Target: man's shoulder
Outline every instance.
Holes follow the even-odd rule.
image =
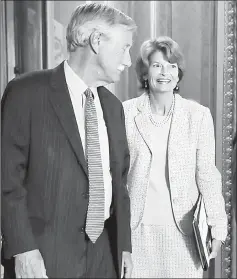
[[[19,75],[9,82],[9,85],[11,85],[11,87],[20,86],[28,87],[26,86],[41,84],[42,86],[42,83],[47,82],[53,71],[53,69],[46,69],[42,70],[39,70],[26,73]]]
[[[49,69],[45,70],[40,70],[22,74],[9,81],[5,89],[2,100],[2,105],[7,97],[11,99],[12,98],[21,100],[22,99],[28,99],[29,103],[32,98],[29,97],[32,96],[40,96],[39,91],[43,92],[47,92],[44,89],[49,86],[49,82],[50,80],[51,74],[53,71],[52,69]]]
[[[51,70],[40,70],[22,74],[9,81],[4,91],[1,101],[1,107],[5,106],[6,102],[11,101],[17,103],[24,103],[29,105],[30,103],[35,102],[43,95],[38,93],[46,92],[48,91],[44,89],[49,86],[49,82],[51,74],[53,70],[49,69]]]

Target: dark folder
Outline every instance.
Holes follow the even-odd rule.
[[[196,242],[197,247],[201,262],[202,267],[205,272],[209,267],[209,256],[211,252],[211,234],[210,229],[207,223],[207,217],[202,195],[200,195],[194,215],[193,224],[193,226]]]

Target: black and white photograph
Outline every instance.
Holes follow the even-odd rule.
[[[0,0],[0,38],[1,138],[1,279],[33,278],[236,278],[236,62],[236,1],[114,1]]]

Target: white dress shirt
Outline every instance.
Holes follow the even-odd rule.
[[[107,128],[103,116],[103,112],[98,94],[97,89],[92,87],[90,88],[94,95],[94,101],[96,109],[98,122],[98,128],[100,147],[102,164],[103,172],[104,185],[105,197],[105,211],[104,209],[105,216],[105,220],[109,218],[110,214],[110,207],[112,199],[112,179],[110,169],[109,143],[108,138]],[[76,120],[78,126],[79,132],[83,147],[84,153],[85,154],[86,139],[85,138],[85,107],[86,97],[84,93],[88,86],[84,82],[72,69],[65,60],[64,65],[65,77],[73,107]]]

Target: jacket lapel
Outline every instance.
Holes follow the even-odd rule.
[[[137,116],[135,117],[135,121],[137,128],[143,139],[152,154],[152,146],[151,135],[150,126],[147,124],[150,122],[149,117],[147,112],[148,108],[149,97],[148,96],[145,92],[143,95],[139,97],[137,104],[137,108],[139,112]]]
[[[110,167],[112,174],[113,179],[115,177],[115,173],[114,162],[116,162],[116,157],[115,153],[116,147],[116,133],[117,135],[116,126],[116,121],[112,119],[114,114],[113,111],[113,107],[111,107],[111,103],[109,99],[109,94],[113,94],[110,91],[103,87],[98,87],[98,94],[100,101],[106,126],[107,128],[109,147],[110,163]]]
[[[65,78],[64,69],[64,63],[62,63],[53,70],[51,81],[52,91],[49,95],[50,100],[52,105],[59,120],[64,130],[70,144],[74,152],[86,175],[88,172],[85,158],[81,140],[76,120],[73,108],[68,89]]]

